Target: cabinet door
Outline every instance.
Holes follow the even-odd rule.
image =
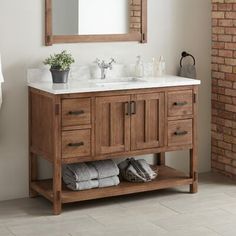
[[[165,115],[164,106],[164,93],[153,93],[149,94],[139,94],[134,96],[134,101],[131,101],[131,150],[135,150],[159,147],[163,145],[164,137],[164,113]]]
[[[130,95],[126,96],[116,96],[104,97],[96,98],[96,135],[95,133],[96,141],[96,155],[100,155],[114,153],[119,153],[131,150],[130,149],[130,116],[129,112],[130,106],[129,108]]]

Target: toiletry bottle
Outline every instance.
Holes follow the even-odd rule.
[[[154,77],[156,76],[157,67],[157,63],[155,58],[152,58],[152,72],[151,76]]]
[[[159,59],[159,60],[156,64],[156,76],[157,76],[159,77],[164,75],[165,73],[166,68],[164,58],[162,55]]]
[[[141,56],[137,56],[137,61],[135,67],[135,77],[139,78],[143,77],[144,69],[143,63],[141,59]]]
[[[162,71],[162,75],[164,75],[166,72],[166,64],[163,56],[160,57],[160,62]]]

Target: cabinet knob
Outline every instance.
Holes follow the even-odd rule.
[[[179,136],[183,136],[189,133],[186,131],[176,131],[175,130],[174,135]]]
[[[183,106],[189,104],[185,101],[181,102],[174,102],[173,105],[176,106]]]
[[[77,111],[70,111],[69,110],[68,115],[81,115],[85,113],[84,110],[79,110]]]
[[[80,142],[78,143],[69,143],[68,146],[71,147],[79,147],[84,145],[84,142]]]

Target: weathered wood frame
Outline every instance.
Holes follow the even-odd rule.
[[[50,46],[54,44],[70,43],[91,42],[108,42],[131,41],[137,41],[141,43],[146,43],[147,41],[147,0],[140,0],[141,2],[141,13],[140,20],[141,24],[140,31],[129,32],[128,34],[115,34],[93,35],[53,35],[52,16],[52,0],[45,0],[45,44],[46,46]]]

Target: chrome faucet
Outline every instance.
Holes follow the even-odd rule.
[[[97,58],[95,62],[101,70],[101,79],[106,79],[106,69],[108,69],[112,70],[112,64],[115,63],[116,63],[114,59],[112,57],[109,63],[105,63],[105,62],[103,59],[101,62],[101,60]]]

